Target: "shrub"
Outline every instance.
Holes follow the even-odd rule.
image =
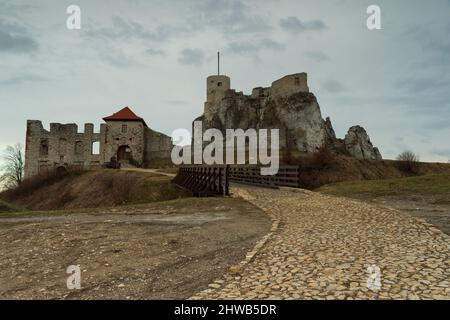
[[[312,164],[311,162],[312,167],[319,169],[331,168],[336,161],[336,156],[332,151],[331,153],[330,149],[325,146],[321,146],[312,156]]]
[[[36,190],[45,186],[49,186],[69,176],[74,176],[81,175],[84,171],[69,171],[53,170],[48,172],[39,174],[29,178],[23,180],[21,184],[14,188],[9,189],[1,193],[1,197],[6,199],[12,201],[32,193]]]
[[[419,156],[413,152],[411,151],[405,151],[403,152],[397,156],[397,167],[402,171],[409,174],[413,174],[415,175],[420,174],[421,170],[421,165],[419,161]]]
[[[298,162],[292,154],[292,152],[288,149],[284,150],[283,150],[281,158],[281,163],[288,165],[294,165],[298,164]]]

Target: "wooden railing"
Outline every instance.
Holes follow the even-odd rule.
[[[228,167],[229,177],[229,181],[234,182],[247,184],[264,186],[273,187],[282,186],[295,187],[299,187],[299,176],[300,170],[299,166],[289,166],[285,165],[280,167],[276,175],[271,175],[267,176],[261,175],[261,167],[253,165],[232,165]]]
[[[229,195],[229,183],[232,182],[259,186],[272,187],[284,186],[300,188],[300,166],[289,166],[285,165],[280,167],[276,175],[268,176],[261,175],[261,167],[254,165],[225,165],[219,166],[197,165],[185,165],[180,167],[177,175],[173,180],[174,183],[193,192],[194,196]]]
[[[177,176],[171,181],[182,187],[191,191],[195,197],[196,196],[230,195],[229,194],[228,166],[224,165],[220,166],[194,165],[185,165],[180,167]]]

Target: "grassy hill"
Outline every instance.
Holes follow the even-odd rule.
[[[294,161],[287,164],[300,165],[300,177],[301,187],[309,189],[314,189],[327,184],[346,181],[391,179],[434,174],[443,174],[450,173],[450,164],[442,163],[418,163],[419,168],[418,172],[411,172],[405,169],[400,161],[386,160],[364,160],[347,157],[329,155],[326,153],[317,153],[309,157],[304,158],[299,161]]]
[[[18,188],[0,193],[1,205],[6,202],[21,207],[32,210],[53,210],[66,209],[89,208],[154,202],[174,199],[191,196],[187,192],[170,183],[170,177],[152,173],[111,170],[100,170],[84,172],[73,172],[63,175],[55,173],[44,176],[38,176],[25,181]]]
[[[367,197],[376,197],[398,195],[396,196],[422,195],[435,197],[441,202],[450,202],[450,173],[445,173],[441,174],[435,174],[419,176],[401,178],[378,180],[352,181],[342,182],[325,185],[315,190],[317,191],[338,196],[358,197],[362,198]]]

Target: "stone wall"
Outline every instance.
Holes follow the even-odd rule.
[[[163,160],[168,163],[173,145],[170,137],[146,127],[142,121],[109,121],[101,125],[100,132],[94,134],[94,124],[84,124],[84,132],[78,132],[77,124],[68,124],[50,123],[50,130],[44,129],[41,121],[33,120],[27,120],[25,167],[25,176],[30,177],[37,174],[60,168],[68,169],[72,168],[85,170],[96,169],[109,162],[113,157],[117,158],[119,148],[126,148],[131,156],[130,163],[139,166],[150,166],[154,162]],[[93,143],[99,143],[98,154],[93,154]]]
[[[159,132],[153,130],[149,128],[145,128],[144,134],[145,134],[146,145],[144,157],[144,162],[145,166],[151,167],[153,163],[158,163],[162,160],[168,161],[170,159],[173,146],[172,139],[168,136]]]
[[[296,74],[288,75],[280,79],[273,82],[271,88],[271,96],[275,99],[279,97],[285,97],[297,93],[302,92],[306,93],[310,91],[307,82],[307,73],[298,73]]]
[[[102,162],[101,154],[92,154],[93,143],[100,143],[101,149],[101,134],[93,132],[94,124],[85,124],[84,128],[84,132],[78,132],[78,126],[75,124],[66,124],[50,123],[50,130],[44,129],[41,121],[29,120],[27,123],[26,142],[25,165],[25,173],[26,177],[32,176],[39,173],[58,168],[66,168],[73,166],[82,169],[89,169],[100,166]]]
[[[102,152],[104,162],[109,162],[112,157],[116,157],[119,147],[123,146],[129,148],[131,151],[132,162],[138,165],[142,165],[144,161],[145,140],[144,129],[145,128],[143,123],[139,121],[109,121],[104,124],[104,140]]]

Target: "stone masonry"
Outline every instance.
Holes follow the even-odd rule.
[[[122,163],[130,163],[136,166],[149,166],[160,161],[169,161],[171,151],[173,146],[171,138],[149,128],[143,119],[136,115],[127,107],[108,117],[104,118],[105,123],[101,124],[99,133],[94,132],[94,125],[89,123],[84,125],[84,132],[79,132],[77,124],[68,124],[50,123],[50,130],[45,130],[40,120],[27,120],[25,163],[25,176],[30,177],[34,175],[56,169],[66,170],[70,168],[89,170],[98,168],[114,159]]]

